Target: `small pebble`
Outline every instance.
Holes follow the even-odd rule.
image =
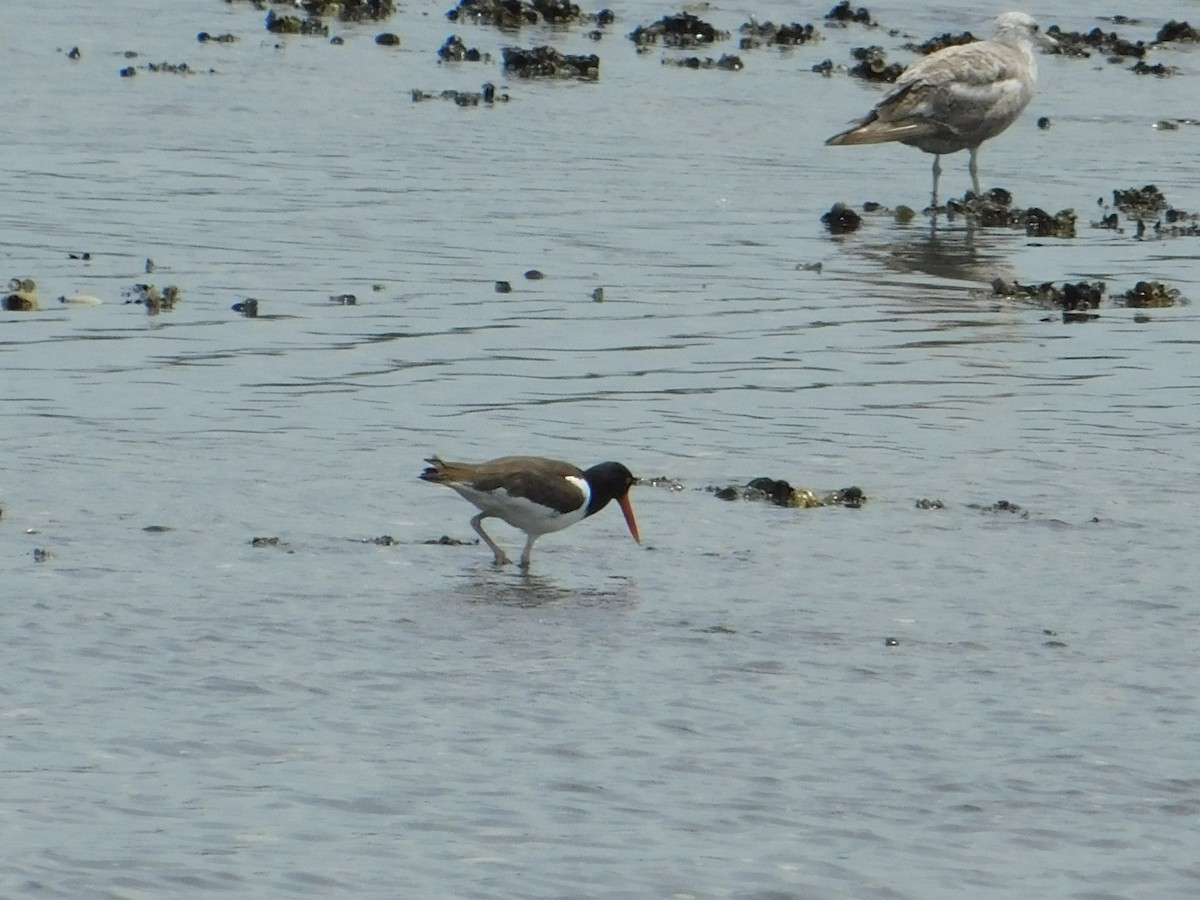
[[[496,281],[494,287],[496,293],[510,293],[512,290],[511,284],[507,281]]]

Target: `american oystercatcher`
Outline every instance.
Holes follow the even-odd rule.
[[[605,461],[584,471],[569,463],[540,457],[504,457],[477,464],[444,461],[435,456],[425,460],[432,465],[421,472],[420,479],[449,486],[481,510],[469,523],[495,554],[494,563],[501,566],[511,561],[504,552],[484,531],[481,524],[486,517],[496,517],[526,533],[527,539],[519,564],[521,568],[529,568],[532,545],[540,535],[564,529],[601,510],[612,500],[618,501],[633,538],[640,544],[638,528],[628,496],[629,489],[636,479],[623,464]]]

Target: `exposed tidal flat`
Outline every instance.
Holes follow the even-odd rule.
[[[688,7],[729,37],[702,48],[638,47],[627,35],[681,10],[642,2],[612,3],[613,22],[504,30],[445,17],[452,4],[407,3],[380,22],[329,23],[329,35],[272,34],[251,2],[126,0],[102,5],[15,4],[0,21],[4,153],[0,154],[0,283],[34,281],[38,307],[0,312],[0,555],[2,567],[0,894],[17,897],[688,897],[705,898],[1194,897],[1197,891],[1197,461],[1196,210],[1195,43],[1154,40],[1179,7],[1051,3],[1025,11],[1068,32],[1113,31],[1145,55],[1038,55],[1038,91],[1020,119],[979,152],[982,189],[1004,188],[1014,211],[1074,212],[1074,234],[1039,235],[974,208],[927,216],[930,157],[908,146],[824,147],[887,89],[849,74],[855,47],[879,46],[889,64],[917,58],[903,46],[947,32],[985,34],[997,5],[870,4],[871,25],[825,21],[830,6]],[[496,567],[467,524],[472,507],[416,478],[429,454],[472,460],[529,452],[587,465],[616,458],[646,481],[632,490],[643,546],[611,512],[539,541],[531,573]],[[524,77],[502,70],[506,46],[600,59],[596,77]],[[862,504],[779,505],[743,486],[763,475],[819,497],[857,486]],[[748,19],[813,26],[820,38],[786,48],[738,46]],[[971,180],[964,153],[942,157],[941,196],[961,199]],[[863,220],[836,236],[821,218],[839,201]],[[438,56],[452,34],[480,58]],[[519,549],[519,533],[488,525],[499,544]]]

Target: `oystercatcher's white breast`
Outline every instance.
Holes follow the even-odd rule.
[[[562,530],[584,519],[591,496],[591,489],[585,479],[575,476],[565,476],[566,480],[580,491],[581,501],[575,509],[565,512],[541,505],[523,497],[510,495],[503,487],[487,492],[478,490],[470,485],[451,482],[447,484],[488,515],[500,519],[530,535],[540,535]]]

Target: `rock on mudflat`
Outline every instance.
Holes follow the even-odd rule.
[[[30,278],[13,278],[9,281],[7,289],[0,297],[0,308],[6,311],[38,311],[40,307],[36,283]]]
[[[842,0],[823,17],[828,21],[844,24],[852,22],[870,26],[874,26],[878,24],[873,20],[869,11],[865,7],[851,8],[850,0]]]
[[[868,500],[861,488],[852,487],[826,492],[821,495],[807,489],[793,487],[786,480],[758,477],[741,486],[734,485],[720,488],[714,486],[706,489],[719,499],[730,501],[738,500],[766,501],[776,505],[791,508],[815,508],[827,506],[842,506],[859,509]]]
[[[796,23],[775,26],[772,22],[759,23],[752,20],[740,26],[739,49],[746,50],[764,47],[781,47],[798,46],[821,38],[820,34],[811,23],[803,25]]]
[[[169,285],[160,290],[156,285],[148,284],[135,284],[131,290],[127,292],[126,304],[137,304],[145,306],[147,313],[153,315],[166,311],[171,311],[182,298],[182,291],[177,285]]]
[[[598,80],[600,61],[598,55],[566,55],[549,46],[542,46],[526,50],[516,47],[507,47],[502,49],[504,71],[522,78],[543,77],[590,80]]]
[[[609,9],[603,9],[595,14],[584,13],[578,5],[565,0],[460,0],[457,6],[446,13],[446,17],[453,22],[463,21],[479,25],[491,25],[508,30],[516,30],[522,27],[543,24],[561,27],[574,24],[593,23],[603,26],[613,23],[615,16]]]
[[[821,220],[826,226],[830,233],[836,235],[851,233],[857,230],[862,225],[862,219],[860,215],[844,203],[838,202],[827,212],[821,216]]]
[[[1071,209],[1061,210],[1053,215],[1037,207],[1014,208],[1012,194],[1002,188],[994,188],[980,195],[968,191],[961,200],[949,200],[946,205],[947,212],[951,217],[960,216],[981,227],[1001,227],[1023,229],[1029,237],[1075,238],[1077,214]]]
[[[648,26],[639,26],[628,35],[632,41],[640,46],[655,44],[676,48],[691,48],[713,43],[720,40],[726,40],[730,37],[729,33],[718,29],[690,13],[684,12],[676,15],[667,16]]]

